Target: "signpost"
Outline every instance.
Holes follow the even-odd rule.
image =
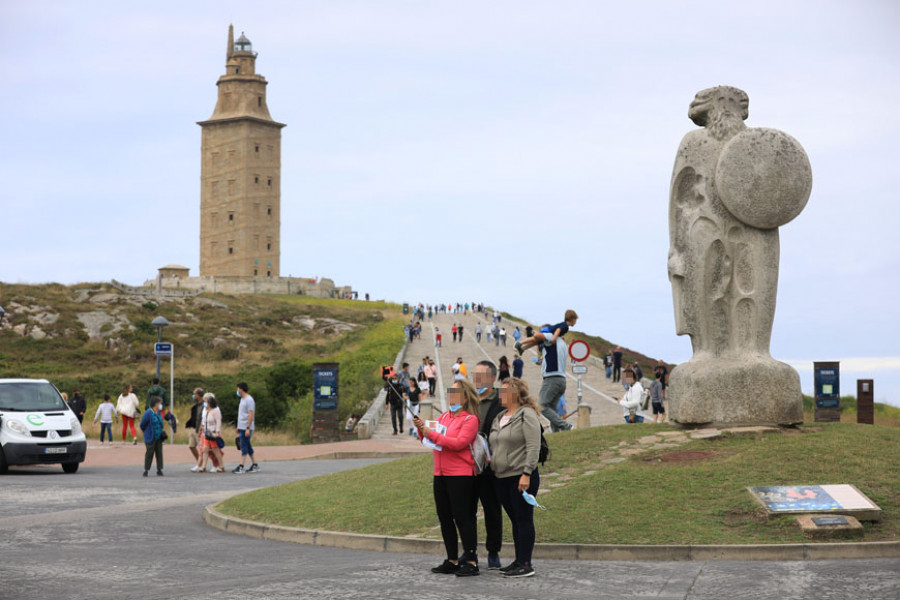
[[[841,413],[840,406],[840,362],[814,362],[814,377],[815,399],[814,422],[839,422]]]
[[[173,410],[174,402],[174,346],[172,343],[158,342],[155,345],[154,352],[157,357],[157,365],[159,365],[159,357],[168,355],[170,363],[170,386],[169,407],[168,407],[170,414]],[[174,431],[173,434],[170,438],[170,444],[174,444]]]
[[[336,441],[340,441],[338,402],[339,363],[313,363],[313,420],[311,436],[313,442],[318,443]]]
[[[589,405],[583,404],[583,392],[582,377],[587,371],[587,366],[583,364],[573,364],[572,371],[576,376],[577,392],[578,428],[590,427],[590,414],[591,410]],[[588,343],[582,340],[574,340],[569,347],[569,355],[575,363],[583,363],[590,355],[590,347]]]

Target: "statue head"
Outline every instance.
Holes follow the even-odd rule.
[[[716,139],[723,139],[730,136],[744,128],[743,121],[749,117],[749,97],[745,92],[737,88],[729,86],[718,86],[700,91],[695,96],[689,107],[688,116],[696,125],[707,128]]]

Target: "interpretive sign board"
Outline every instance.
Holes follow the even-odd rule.
[[[795,514],[839,513],[852,515],[858,519],[876,521],[881,519],[882,510],[854,486],[847,484],[830,485],[771,486],[763,487],[749,487],[748,491],[765,509],[768,515]]]
[[[313,375],[313,421],[311,435],[313,443],[340,441],[340,434],[338,406],[339,401],[338,397],[339,363],[314,363],[312,367]]]
[[[814,421],[819,422],[840,422],[840,362],[814,362],[814,386],[815,398]]]

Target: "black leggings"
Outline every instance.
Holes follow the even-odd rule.
[[[515,561],[522,565],[531,566],[532,554],[536,537],[533,514],[535,508],[526,502],[518,488],[520,476],[494,479],[499,499],[512,524],[512,531],[515,549]],[[528,492],[536,496],[540,483],[539,472],[536,468],[531,475]]]
[[[477,497],[475,476],[441,476],[435,475],[433,482],[435,505],[448,560],[458,560],[459,556],[458,540],[462,540],[463,552],[462,560],[477,563],[477,536],[476,519]]]

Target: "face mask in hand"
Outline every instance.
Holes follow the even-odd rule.
[[[623,387],[626,391],[630,390],[631,386],[631,384],[623,383]]]
[[[448,407],[451,412],[455,412],[459,411],[462,407],[462,405],[460,404],[450,404]]]
[[[546,510],[546,507],[539,504],[534,496],[530,494],[527,490],[523,490],[522,495],[525,501],[529,504],[538,508],[542,510]]]
[[[487,387],[477,388],[477,393],[480,395],[486,392],[489,388]]]

